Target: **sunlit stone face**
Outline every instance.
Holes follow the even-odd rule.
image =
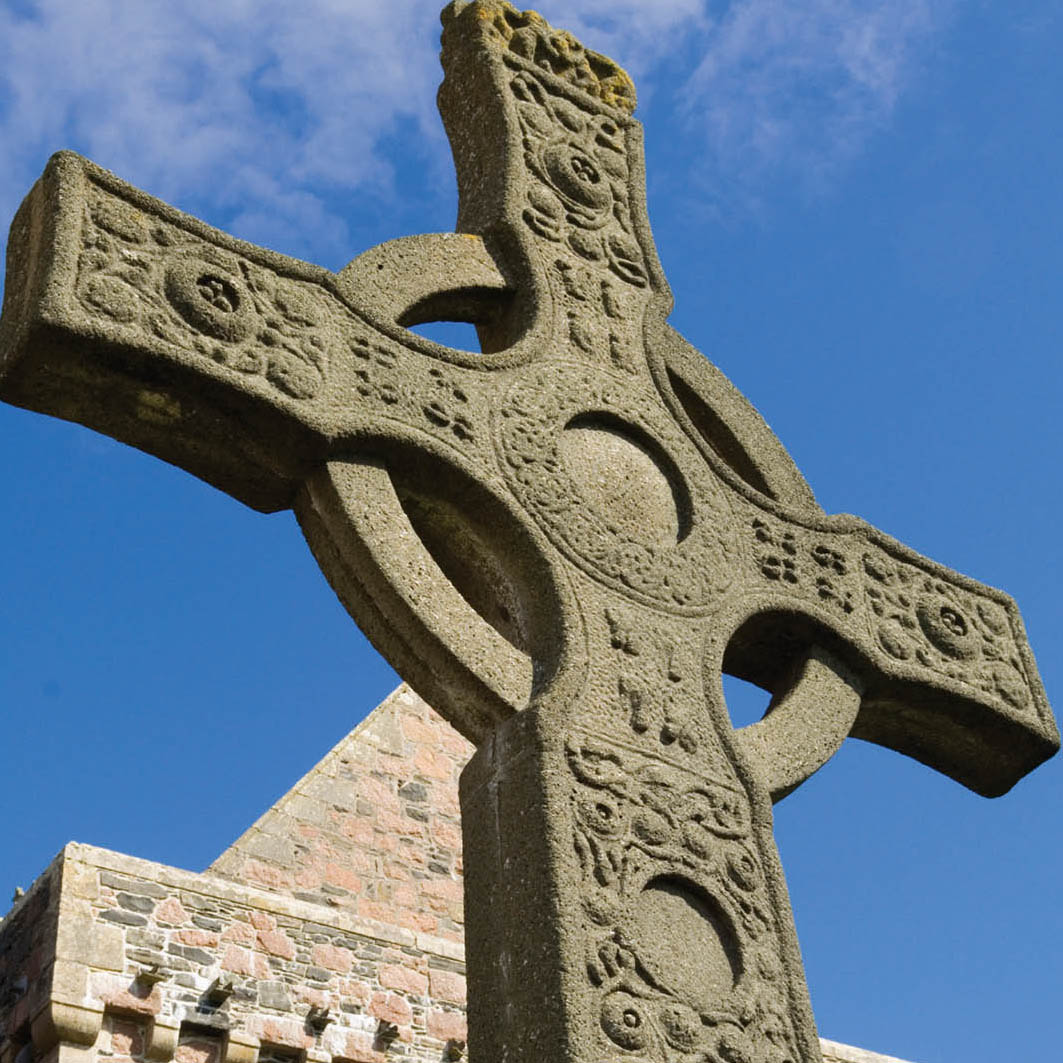
[[[675,545],[685,532],[674,479],[634,432],[618,422],[604,422],[581,417],[571,422],[561,434],[559,450],[565,469],[577,486],[586,503],[603,518],[611,529],[648,544],[667,546]]]
[[[711,1010],[732,993],[741,971],[737,940],[725,917],[711,899],[692,884],[676,878],[665,877],[653,880],[640,893],[636,906],[636,940],[640,959],[661,982],[677,993],[682,1000],[698,1009]]]

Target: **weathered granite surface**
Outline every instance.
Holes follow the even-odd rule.
[[[462,777],[472,1050],[482,1058],[596,1060],[619,1049],[657,1060],[711,1058],[733,1063],[807,1063],[821,1058],[783,878],[771,836],[771,806],[819,768],[849,733],[905,752],[986,796],[1002,793],[1058,748],[1058,735],[1013,601],[923,558],[854,517],[825,515],[783,448],[746,400],[665,322],[671,302],[646,219],[641,135],[631,82],[613,62],[501,0],[473,0],[444,10],[442,112],[452,142],[460,187],[459,234],[402,238],[368,251],[336,275],[236,241],[164,205],[72,154],[55,157],[13,221],[0,341],[3,398],[94,427],[176,463],[260,510],[294,507],[316,558],[352,615],[413,686],[479,748]],[[773,691],[773,707],[761,724],[733,731],[719,681],[724,669]],[[439,318],[476,323],[483,353],[455,351],[415,336],[405,326]]]

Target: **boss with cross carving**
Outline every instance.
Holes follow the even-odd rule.
[[[70,154],[55,157],[14,220],[0,341],[5,399],[86,424],[165,458],[262,511],[294,507],[317,559],[350,612],[402,675],[480,748],[463,776],[472,1051],[486,1058],[806,1063],[820,1059],[783,878],[771,836],[771,805],[815,771],[850,733],[898,749],[988,795],[999,794],[1057,749],[1058,737],[1015,606],[1007,596],[938,566],[855,518],[826,516],[776,437],[732,385],[664,322],[672,304],[646,220],[641,134],[627,75],[562,31],[499,0],[474,0],[445,10],[441,107],[455,153],[461,195],[457,234],[401,238],[367,251],[337,275],[231,239]],[[773,691],[772,711],[754,727],[731,730],[719,678],[725,670]],[[405,326],[436,319],[474,321],[483,352],[456,351],[413,334]]]

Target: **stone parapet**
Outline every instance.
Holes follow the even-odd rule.
[[[175,1060],[179,1063],[281,1063],[306,1060],[381,1063],[385,1059],[442,1060],[449,1041],[464,1041],[464,951],[459,942],[204,874],[183,871],[72,842],[0,931],[0,946],[33,986],[4,1018],[11,1063],[30,1038],[37,1058],[56,1043],[89,1047],[93,1059]],[[41,942],[29,940],[21,914],[36,905],[58,912],[51,931],[42,920]],[[8,934],[24,956],[18,960]],[[55,942],[54,955],[40,949]]]
[[[28,1063],[24,1052],[32,1043],[33,1021],[47,1009],[53,984],[56,961],[62,859],[58,858],[37,880],[27,894],[16,897],[9,912],[0,924],[0,1062],[5,1063]]]

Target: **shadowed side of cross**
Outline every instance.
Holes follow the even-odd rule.
[[[646,218],[641,138],[630,80],[610,61],[500,0],[476,0],[444,11],[444,83],[439,96],[460,176],[459,234],[402,238],[366,252],[337,275],[237,241],[141,193],[75,155],[56,155],[13,221],[0,340],[0,386],[5,400],[86,424],[169,460],[262,511],[293,506],[320,564],[348,609],[402,675],[480,747],[462,778],[472,1050],[480,1058],[708,1060],[741,1063],[820,1059],[783,879],[771,836],[771,805],[825,763],[848,733],[899,749],[986,795],[999,794],[1057,749],[1058,737],[1012,600],[929,562],[853,517],[827,517],[779,443],[747,401],[664,322],[671,305]],[[766,719],[736,733],[729,724],[719,677],[726,670],[774,692]],[[483,352],[452,351],[406,329],[437,318],[475,322]]]

